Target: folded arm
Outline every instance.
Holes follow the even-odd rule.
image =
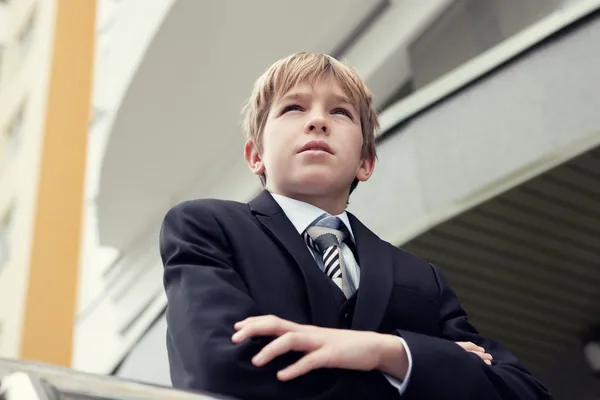
[[[236,344],[232,340],[235,323],[250,317],[264,314],[251,297],[245,284],[235,269],[226,236],[211,211],[196,204],[184,203],[168,212],[163,223],[160,238],[160,249],[164,267],[164,282],[168,303],[166,316],[168,325],[167,343],[172,382],[175,387],[223,394],[246,399],[302,398],[311,399],[330,398],[349,393],[354,386],[357,393],[375,393],[383,378],[369,373],[360,373],[335,369],[322,369],[285,383],[277,378],[277,372],[299,360],[303,354],[292,352],[282,355],[265,366],[259,367],[252,364],[251,359],[272,341],[272,337],[253,338]]]
[[[481,336],[470,323],[456,296],[443,276],[433,265],[432,267],[439,286],[440,322],[443,338],[437,338],[407,331],[399,330],[395,333],[404,339],[411,351],[413,364],[409,383],[404,393],[404,397],[409,399],[432,398],[445,398],[449,392],[455,397],[463,399],[538,400],[552,398],[547,389],[527,371],[523,365],[499,343]],[[485,349],[494,358],[490,366],[476,354],[466,351],[454,342],[471,342]]]

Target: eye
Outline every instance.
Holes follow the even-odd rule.
[[[333,114],[337,114],[344,115],[353,120],[353,117],[351,112],[346,109],[342,108],[337,108],[332,111]]]
[[[302,111],[302,107],[301,107],[298,105],[294,104],[284,107],[281,113],[282,114],[286,113],[290,111]]]

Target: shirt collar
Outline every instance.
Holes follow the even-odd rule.
[[[278,204],[299,233],[302,234],[311,224],[311,223],[324,214],[332,215],[313,205],[294,199],[280,195],[271,193],[272,196]],[[345,225],[348,230],[353,241],[354,241],[354,238],[348,215],[345,211],[343,213],[336,215]]]

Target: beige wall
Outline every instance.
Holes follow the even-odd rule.
[[[0,127],[3,137],[0,141],[0,220],[12,209],[8,262],[0,266],[0,357],[19,357],[66,365],[70,363],[71,337],[75,305],[79,248],[81,204],[83,200],[83,176],[89,107],[89,97],[92,57],[95,1],[61,0],[20,0],[8,2],[7,13],[9,26],[0,82]],[[8,138],[11,122],[24,104],[24,118],[18,139],[14,144]],[[19,38],[33,16],[33,28],[28,50],[24,53]]]

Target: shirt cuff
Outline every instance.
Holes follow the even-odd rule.
[[[383,374],[390,384],[394,386],[399,392],[401,396],[404,393],[409,382],[412,370],[412,358],[410,350],[405,340],[401,337],[397,337],[402,343],[406,352],[407,357],[408,361],[408,366],[407,373],[405,379],[401,381],[384,373]]]

